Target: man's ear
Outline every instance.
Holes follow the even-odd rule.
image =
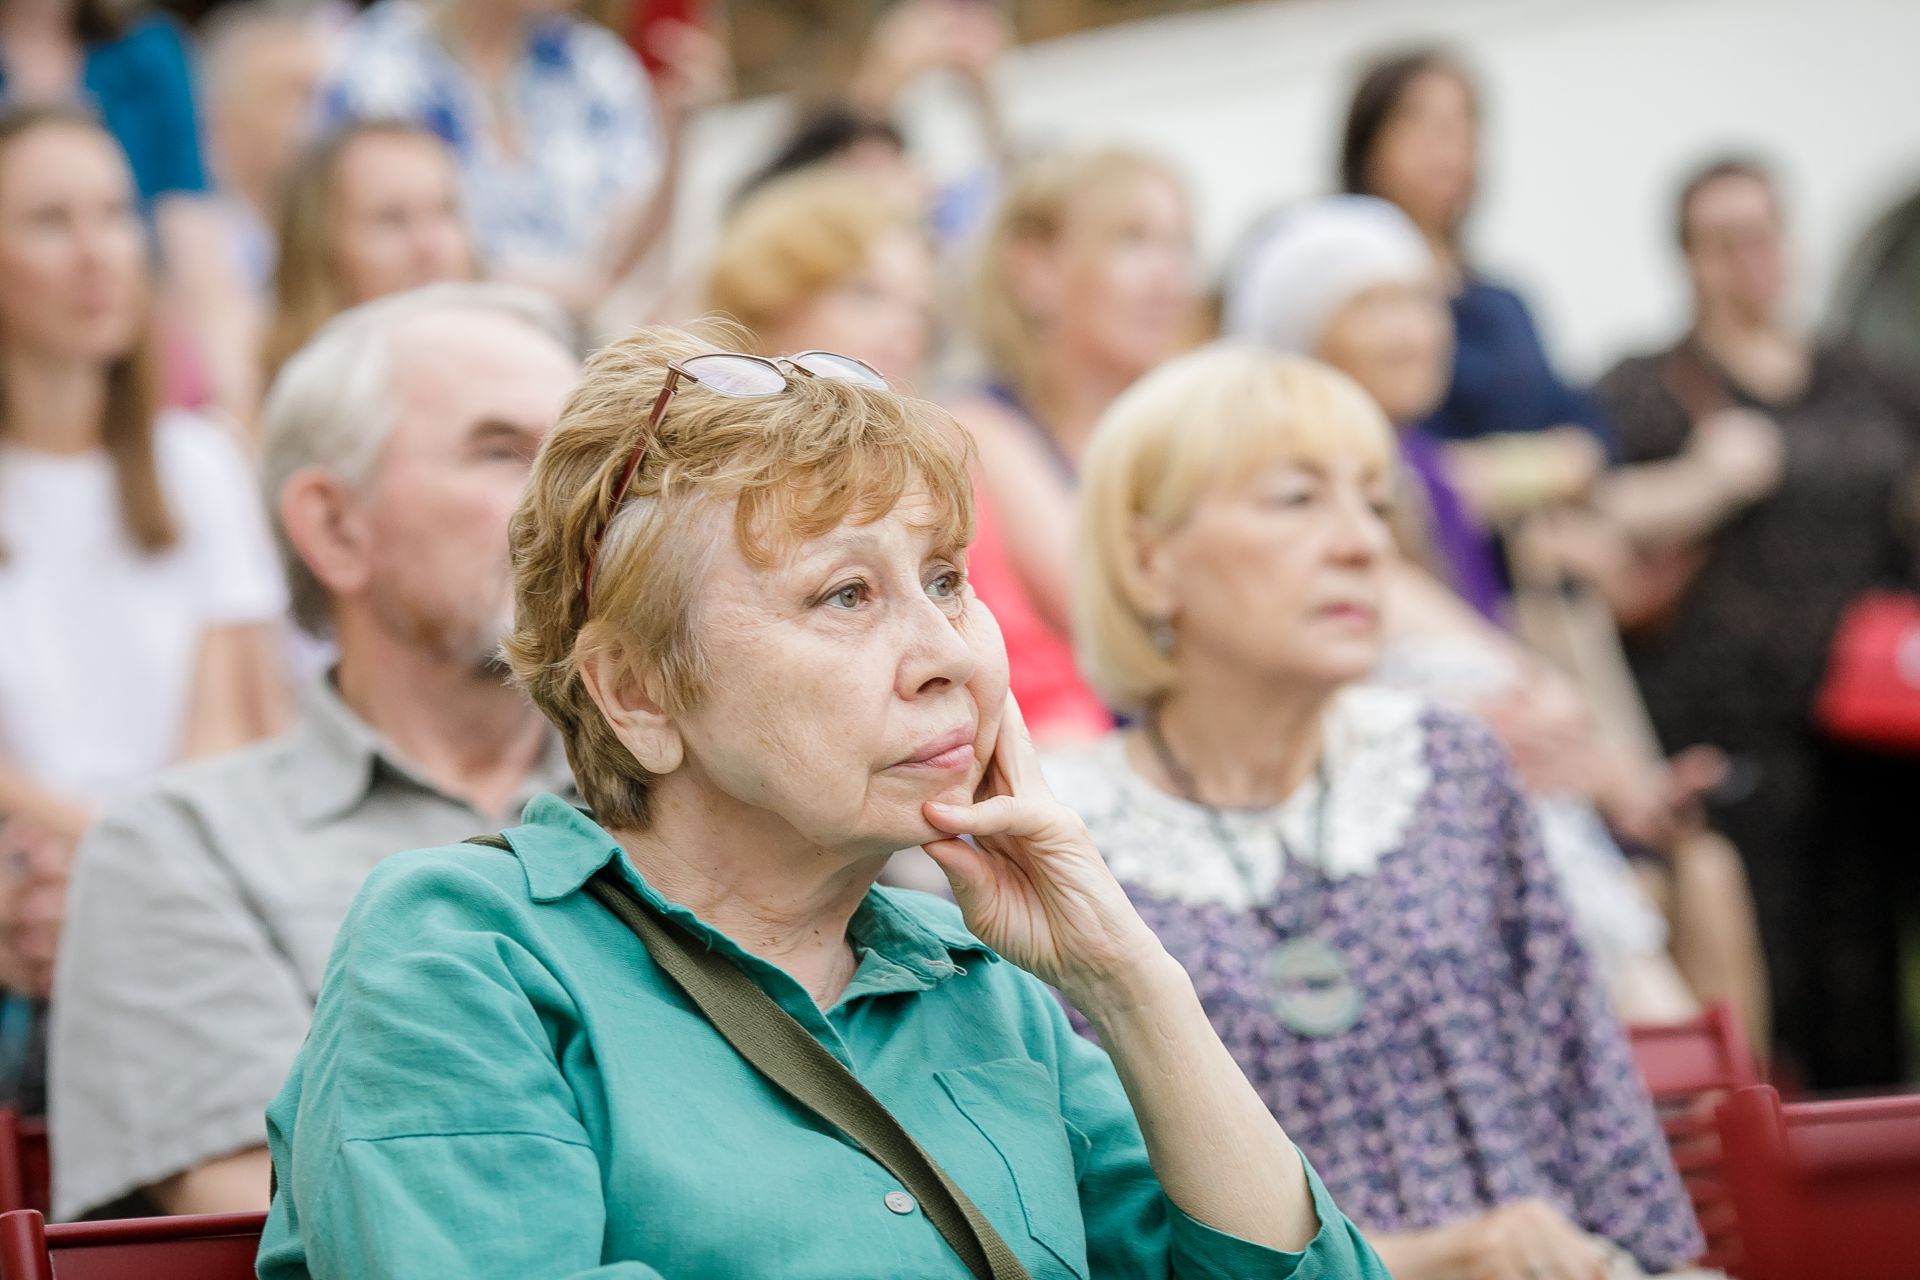
[[[581,656],[581,676],[586,689],[613,732],[646,772],[658,776],[672,773],[682,765],[685,753],[684,741],[675,721],[650,694],[640,673],[621,645],[595,646]]]
[[[288,540],[308,570],[333,597],[350,596],[365,589],[373,574],[369,552],[373,537],[353,490],[333,473],[319,466],[307,466],[294,471],[281,486],[278,496],[278,515]]]

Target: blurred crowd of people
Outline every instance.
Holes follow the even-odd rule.
[[[665,251],[693,115],[729,92],[725,46],[685,23],[620,33],[540,0],[378,0],[365,10],[253,0],[217,9],[198,29],[86,0],[6,0],[0,7],[0,482],[0,1086],[17,1109],[52,1108],[57,1214],[264,1206],[264,1112],[304,1036],[334,933],[367,872],[385,854],[501,828],[535,792],[573,794],[560,742],[505,677],[498,647],[512,626],[506,525],[583,352],[610,324],[699,322],[741,352],[838,352],[946,405],[973,437],[976,513],[966,577],[1005,633],[1014,690],[1055,782],[1196,983],[1229,1049],[1399,1276],[1451,1275],[1452,1260],[1562,1260],[1573,1276],[1593,1235],[1660,1271],[1686,1262],[1698,1240],[1619,1042],[1617,1022],[1676,1020],[1728,1000],[1786,1081],[1833,1090],[1909,1079],[1900,939],[1913,920],[1910,795],[1920,758],[1859,741],[1818,712],[1835,645],[1861,600],[1920,588],[1920,400],[1913,377],[1794,321],[1790,209],[1763,159],[1706,156],[1673,203],[1674,244],[1693,297],[1688,327],[1581,388],[1557,372],[1520,293],[1480,271],[1470,236],[1483,108],[1466,65],[1441,49],[1390,53],[1356,79],[1329,189],[1248,227],[1215,287],[1202,277],[1179,159],[1119,148],[1028,155],[1004,132],[990,86],[1009,32],[990,5],[904,0],[883,17],[845,93],[801,107],[783,144],[742,183],[704,261],[671,258],[644,315],[621,310],[620,288]],[[992,166],[956,181],[932,179],[892,112],[903,89],[934,69],[969,87]],[[1278,421],[1293,434],[1278,471],[1248,441]],[[938,889],[931,866],[903,855],[894,876]],[[1333,1150],[1353,1125],[1378,1140]]]

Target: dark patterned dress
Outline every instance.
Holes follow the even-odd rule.
[[[1822,737],[1810,711],[1839,621],[1850,602],[1877,585],[1914,585],[1917,565],[1913,499],[1920,496],[1920,416],[1898,388],[1846,348],[1819,350],[1803,393],[1790,402],[1767,402],[1743,389],[1695,344],[1624,361],[1603,379],[1597,391],[1618,425],[1626,462],[1665,462],[1686,448],[1693,425],[1681,393],[1702,413],[1723,405],[1761,410],[1779,423],[1786,444],[1782,480],[1774,493],[1728,520],[1706,541],[1706,559],[1663,624],[1629,639],[1628,656],[1663,745],[1670,751],[1710,743],[1736,761],[1738,783],[1712,799],[1710,819],[1741,851],[1751,882],[1770,974],[1776,1037],[1805,1082],[1821,1088],[1880,1086],[1904,1080],[1899,905],[1911,884],[1912,793],[1920,783],[1920,762],[1847,749]]]
[[[1692,1260],[1702,1248],[1694,1217],[1603,990],[1581,946],[1503,752],[1478,723],[1386,690],[1350,689],[1335,702],[1327,719],[1328,796],[1313,779],[1276,809],[1223,812],[1232,847],[1223,846],[1203,809],[1155,789],[1130,768],[1120,734],[1046,763],[1058,797],[1076,809],[1143,916],[1193,978],[1211,1021],[1263,1099],[1314,1163],[1343,1209],[1367,1231],[1389,1232],[1437,1227],[1525,1197],[1544,1197],[1589,1231],[1626,1249],[1649,1271],[1666,1271]],[[1277,1013],[1271,967],[1277,950],[1306,934],[1325,940],[1343,957],[1363,1003],[1350,1029],[1318,1038],[1290,1029]]]

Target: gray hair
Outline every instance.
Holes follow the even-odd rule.
[[[544,294],[514,285],[465,282],[436,284],[380,298],[345,311],[328,322],[284,364],[269,391],[263,408],[260,473],[265,501],[288,580],[294,618],[307,632],[320,637],[330,629],[330,596],[291,544],[280,516],[279,495],[290,477],[305,467],[321,467],[354,489],[366,486],[398,417],[392,342],[399,329],[420,316],[443,312],[490,312],[519,320],[551,337],[570,352],[576,349],[575,333],[561,308]]]

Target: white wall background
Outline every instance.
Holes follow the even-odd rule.
[[[1696,161],[1725,149],[1754,150],[1780,164],[1804,272],[1803,310],[1817,316],[1857,234],[1920,177],[1920,0],[1278,0],[1117,27],[1025,47],[1010,56],[1000,85],[1011,124],[1022,144],[1132,142],[1177,157],[1193,181],[1203,253],[1216,265],[1250,220],[1273,205],[1329,187],[1346,95],[1357,65],[1379,46],[1436,38],[1459,50],[1481,78],[1487,112],[1482,197],[1469,237],[1482,264],[1524,288],[1568,371],[1590,376],[1623,351],[1664,339],[1686,314],[1668,226],[1676,181]],[[765,153],[784,118],[784,104],[765,100],[735,105],[702,121],[676,255],[682,264],[706,242],[722,192]],[[936,163],[962,145],[934,102],[914,113],[916,141],[932,142]]]

